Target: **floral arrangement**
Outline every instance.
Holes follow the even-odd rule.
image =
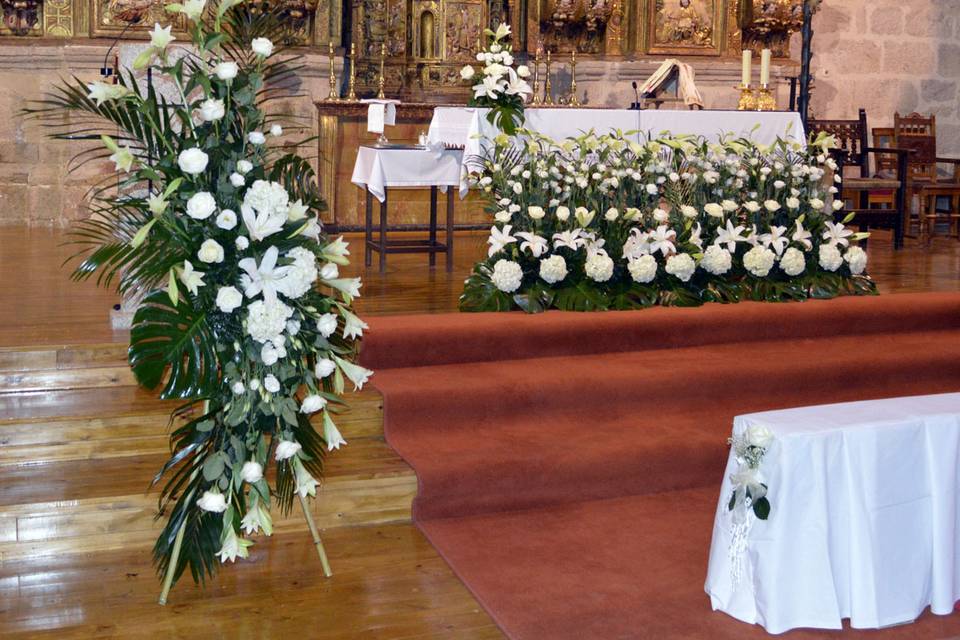
[[[774,435],[766,426],[759,424],[751,424],[741,433],[737,433],[727,440],[733,449],[738,470],[730,476],[732,488],[728,509],[731,513],[731,532],[729,552],[731,561],[731,578],[734,584],[738,584],[743,578],[749,532],[753,523],[748,516],[752,512],[758,520],[767,520],[770,514],[771,506],[767,495],[768,487],[762,480],[760,469],[764,456],[774,440]]]
[[[511,32],[509,25],[501,23],[495,32],[489,29],[483,31],[489,39],[487,50],[477,53],[476,60],[484,64],[479,75],[472,65],[466,65],[459,71],[464,81],[472,82],[473,96],[469,102],[470,106],[489,107],[488,121],[508,135],[513,135],[522,122],[525,101],[533,92],[526,79],[530,76],[530,69],[525,65],[519,65],[515,70],[511,44],[505,42]]]
[[[281,56],[285,30],[271,13],[247,10],[240,0],[222,0],[218,6],[206,6],[203,0],[167,5],[167,10],[187,17],[192,46],[174,49],[170,27],[154,26],[149,47],[113,83],[64,81],[26,113],[54,129],[53,138],[96,143],[78,155],[76,164],[109,157],[121,176],[109,175],[90,194],[91,217],[72,231],[81,261],[73,277],[115,285],[124,296],[143,295],[130,334],[129,362],[140,385],[160,389],[159,398],[186,401],[173,414],[188,420],[171,433],[172,455],[153,481],[169,476],[159,496],[159,513],[168,516],[153,556],[164,581],[162,600],[187,567],[196,582],[214,574],[220,563],[247,557],[254,533],[272,534],[271,504],[286,512],[299,497],[328,574],[329,569],[305,499],[316,494],[325,452],[346,444],[334,421],[347,379],[360,389],[371,373],[356,364],[357,341],[366,326],[350,309],[361,285],[359,278],[341,278],[338,267],[349,264],[344,240],[326,238],[317,215],[323,206],[312,169],[305,159],[267,144],[267,136],[282,136],[281,122],[265,113],[271,101],[291,95],[284,88],[299,69],[296,56]],[[148,67],[179,96],[171,102],[151,84],[141,87],[135,73]],[[267,482],[270,464],[275,467],[274,484]]]
[[[522,309],[532,313],[551,308],[570,310],[637,309],[657,304],[693,306],[707,302],[776,301],[875,293],[875,285],[865,273],[867,254],[856,243],[869,235],[848,229],[852,216],[835,221],[842,204],[829,177],[836,164],[829,154],[834,139],[820,135],[807,146],[779,139],[769,147],[744,139],[726,139],[714,145],[701,138],[667,136],[640,143],[634,134],[585,135],[559,142],[528,131],[516,139],[500,133],[481,160],[482,170],[472,178],[487,200],[487,211],[494,216],[487,259],[477,265],[466,283],[459,307],[465,311]]]

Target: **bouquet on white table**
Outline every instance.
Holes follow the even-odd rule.
[[[513,135],[522,122],[523,116],[524,104],[533,92],[526,79],[530,76],[530,69],[525,65],[513,66],[515,61],[510,44],[506,41],[511,33],[510,27],[502,22],[495,32],[489,29],[484,32],[490,39],[486,50],[477,53],[477,61],[485,64],[479,72],[471,65],[465,65],[461,70],[461,76],[465,81],[472,82],[473,96],[469,102],[470,106],[490,108],[487,118],[491,123],[508,135]]]

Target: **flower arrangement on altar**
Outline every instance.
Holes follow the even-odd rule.
[[[570,310],[636,309],[658,304],[693,306],[707,302],[776,301],[875,293],[875,285],[865,273],[867,254],[857,243],[868,236],[848,228],[852,215],[836,222],[842,203],[830,178],[837,165],[829,154],[834,139],[821,134],[807,146],[779,139],[769,146],[742,139],[726,139],[714,145],[701,138],[667,136],[642,142],[620,132],[599,136],[592,132],[559,142],[527,130],[518,138],[499,134],[482,160],[482,171],[473,177],[495,220],[488,242],[488,258],[476,266],[460,299],[461,311],[522,309],[532,313],[551,308]]]
[[[515,60],[512,54],[512,47],[506,40],[511,32],[509,25],[501,23],[495,32],[486,28],[484,32],[489,38],[487,49],[477,53],[476,60],[484,64],[479,74],[472,65],[466,65],[459,71],[463,80],[474,83],[472,87],[473,95],[468,104],[472,106],[491,108],[487,117],[489,122],[508,135],[513,135],[522,122],[523,116],[524,104],[532,93],[532,89],[526,80],[530,75],[529,67],[522,64],[513,69]]]
[[[171,27],[155,26],[145,51],[111,83],[63,80],[26,114],[54,128],[53,138],[97,144],[79,153],[75,165],[110,157],[120,177],[109,175],[90,193],[91,216],[71,232],[81,260],[73,275],[78,280],[97,275],[99,284],[115,284],[123,296],[143,295],[130,331],[129,362],[140,385],[159,390],[159,398],[184,400],[173,416],[186,419],[171,435],[171,456],[153,481],[169,476],[159,496],[159,511],[168,518],[153,551],[163,581],[162,605],[172,584],[187,568],[196,582],[211,576],[221,563],[247,557],[254,533],[272,533],[271,505],[286,513],[299,498],[328,576],[329,568],[305,499],[316,494],[325,453],[346,444],[334,421],[347,379],[360,389],[372,373],[356,364],[357,342],[367,325],[352,312],[352,300],[359,295],[360,279],[340,277],[339,268],[348,263],[349,250],[342,238],[331,240],[324,234],[317,214],[324,206],[308,161],[267,141],[284,134],[280,121],[265,112],[271,101],[288,96],[289,81],[298,72],[297,56],[280,55],[287,33],[273,14],[245,9],[241,0],[226,0],[208,7],[203,0],[167,5],[167,11],[187,17],[192,46],[174,48]],[[154,79],[173,87],[173,101],[142,77],[152,67]],[[269,466],[275,466],[274,483],[268,481]]]

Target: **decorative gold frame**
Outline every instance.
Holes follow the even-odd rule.
[[[726,3],[722,0],[690,0],[692,4],[702,5],[707,4],[713,22],[711,30],[709,44],[701,44],[692,42],[666,43],[657,41],[657,28],[658,2],[664,2],[677,5],[682,0],[647,0],[646,13],[646,31],[647,53],[652,54],[720,56],[724,45]]]
[[[90,19],[90,37],[109,37],[116,38],[126,29],[126,36],[143,38],[144,34],[152,29],[155,22],[163,24],[172,24],[174,32],[185,33],[185,22],[182,15],[174,15],[165,11],[165,2],[161,0],[155,1],[138,24],[128,26],[126,22],[117,19],[113,16],[110,6],[113,0],[89,0],[88,8]]]

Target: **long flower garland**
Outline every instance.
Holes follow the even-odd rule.
[[[129,362],[139,383],[160,390],[160,398],[186,400],[174,415],[189,419],[171,434],[172,456],[154,480],[168,474],[158,508],[169,517],[153,551],[164,582],[162,604],[169,589],[187,567],[197,582],[213,574],[220,563],[248,557],[252,534],[272,534],[271,504],[287,512],[298,497],[329,572],[305,499],[316,494],[325,452],[346,444],[334,421],[347,379],[360,389],[372,373],[356,364],[357,341],[366,326],[350,309],[361,285],[359,278],[340,278],[339,267],[348,263],[346,242],[324,235],[317,215],[323,206],[310,164],[300,156],[271,149],[266,139],[284,134],[280,121],[265,114],[265,105],[289,94],[283,88],[299,69],[296,57],[278,55],[288,34],[271,13],[244,9],[240,0],[226,0],[208,8],[202,0],[168,5],[166,10],[186,16],[193,46],[173,53],[171,27],[154,26],[149,47],[113,83],[64,81],[27,113],[54,127],[56,139],[103,141],[103,146],[79,154],[81,160],[110,157],[121,177],[109,176],[89,194],[93,217],[79,223],[73,233],[81,262],[74,275],[79,280],[97,273],[101,284],[116,283],[122,295],[144,294],[131,331]],[[148,68],[174,88],[177,98],[171,101],[151,85],[141,87],[136,72]],[[275,464],[275,483],[267,482],[270,464]]]
[[[519,139],[500,134],[494,141],[475,180],[495,221],[488,242],[488,259],[478,264],[467,282],[459,306],[466,311],[522,309],[531,312],[552,308],[572,310],[634,309],[654,305],[698,305],[708,301],[735,302],[744,299],[775,301],[875,292],[875,285],[865,274],[867,255],[856,243],[868,236],[848,228],[852,215],[838,222],[835,218],[842,205],[834,185],[828,179],[836,165],[828,154],[834,140],[821,134],[806,147],[779,139],[767,147],[743,138],[712,144],[701,138],[667,136],[641,143],[631,134],[585,135],[558,142],[526,130]]]

